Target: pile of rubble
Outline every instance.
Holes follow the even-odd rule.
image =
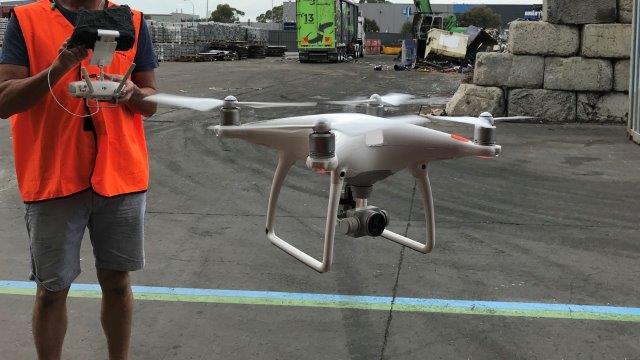
[[[632,30],[630,23],[633,0],[545,0],[544,22],[533,22],[523,21],[513,22],[510,27],[509,51],[505,53],[478,53],[475,69],[474,84],[463,84],[447,107],[448,115],[469,115],[489,111],[495,116],[535,116],[550,122],[627,122],[629,105],[628,88]]]
[[[202,61],[238,59],[246,59],[249,52],[256,57],[263,57],[266,50],[264,44],[268,37],[268,31],[238,24],[226,24],[211,22],[192,22],[172,23],[149,21],[148,25],[154,48],[160,61]],[[234,51],[235,55],[228,56],[216,50],[225,51]],[[239,42],[247,46],[238,45]]]

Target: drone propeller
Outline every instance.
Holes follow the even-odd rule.
[[[445,121],[468,124],[485,128],[491,128],[495,127],[495,122],[510,122],[525,121],[536,120],[539,118],[533,117],[520,116],[510,117],[501,117],[495,118],[489,113],[484,112],[478,117],[470,117],[466,116],[458,117],[444,116],[440,116],[428,115],[427,118],[431,120],[440,121]]]
[[[369,99],[357,99],[341,101],[331,101],[327,104],[338,105],[352,106],[365,105],[392,106],[400,106],[406,104],[410,104],[411,100],[415,100],[415,96],[407,94],[393,93],[381,96],[377,94],[372,95]]]
[[[317,103],[309,102],[299,103],[253,102],[238,102],[236,98],[231,95],[223,100],[208,98],[190,97],[166,94],[157,94],[146,97],[145,100],[159,104],[182,108],[186,108],[204,112],[213,110],[229,104],[230,107],[241,106],[245,106],[255,108],[268,108],[291,107],[310,107],[317,106]]]

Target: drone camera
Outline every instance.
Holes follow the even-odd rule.
[[[346,217],[339,220],[339,228],[343,234],[356,238],[367,236],[378,237],[384,232],[389,223],[389,217],[387,212],[377,207],[369,206],[368,207],[347,211]]]

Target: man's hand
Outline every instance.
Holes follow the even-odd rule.
[[[83,46],[67,49],[69,39],[64,42],[59,50],[59,55],[52,65],[52,69],[59,71],[63,74],[65,74],[82,62],[88,55],[87,49]]]
[[[131,81],[131,79],[127,79],[126,83],[124,87],[121,91],[117,100],[118,103],[126,105],[130,103],[132,97],[140,92],[140,90],[136,84]],[[118,75],[106,74],[105,78],[110,80],[116,82],[120,83],[124,77],[122,75]]]

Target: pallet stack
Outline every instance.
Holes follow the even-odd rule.
[[[192,22],[170,23],[150,21],[148,23],[152,40],[160,61],[178,61],[182,59],[193,61],[202,53],[206,53],[210,50],[228,50],[234,52],[239,59],[247,59],[250,52],[253,57],[263,57],[266,50],[258,48],[257,44],[264,43],[268,36],[268,31],[236,24],[226,24],[211,22]]]
[[[544,0],[544,22],[513,22],[510,27],[509,51],[505,53],[483,53],[478,55],[475,69],[474,84],[463,84],[447,107],[447,113],[451,115],[477,115],[487,110],[495,116],[534,116],[549,122],[609,122],[626,123],[628,118],[629,100],[629,73],[632,30],[630,22],[633,0]]]
[[[0,48],[3,46],[4,36],[7,26],[8,22],[8,19],[6,18],[0,18]]]

